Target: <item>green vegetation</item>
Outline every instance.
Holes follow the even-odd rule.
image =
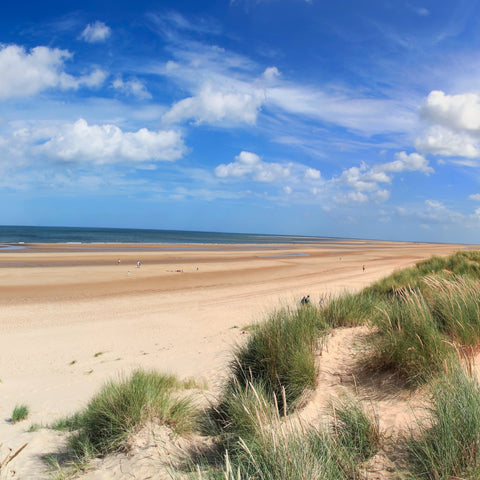
[[[412,290],[400,290],[390,302],[384,304],[384,315],[377,316],[376,323],[380,335],[373,338],[376,355],[372,358],[372,362],[376,362],[377,367],[391,368],[403,375],[413,382],[423,381],[441,369],[444,361],[453,351],[437,327],[429,307],[422,294]]]
[[[332,403],[332,413],[333,421],[332,428],[333,436],[337,444],[347,452],[349,458],[353,459],[357,464],[363,462],[376,453],[380,444],[381,437],[378,422],[378,418],[371,412],[367,412],[363,406],[354,398],[349,397],[341,399],[338,399]]]
[[[363,292],[356,294],[345,292],[342,295],[329,297],[331,298],[326,299],[325,304],[319,313],[325,324],[332,328],[361,325],[368,321],[371,317],[374,310],[378,303],[378,297],[371,293],[367,292]]]
[[[70,449],[79,458],[101,455],[126,448],[126,443],[129,435],[150,421],[154,421],[171,426],[176,432],[187,432],[193,428],[195,420],[195,410],[192,400],[188,397],[176,395],[181,385],[173,376],[161,375],[155,372],[149,372],[137,370],[128,378],[106,383],[100,391],[90,402],[84,411],[57,423],[54,427],[61,428],[67,428],[76,432],[70,439]]]
[[[29,414],[29,410],[27,405],[23,404],[14,407],[14,410],[13,410],[11,419],[12,423],[16,423],[26,419],[27,418]]]
[[[327,333],[326,324],[316,309],[308,306],[295,309],[286,308],[273,312],[266,322],[259,327],[252,330],[246,343],[236,348],[234,354],[235,360],[230,364],[231,376],[230,382],[238,383],[240,388],[245,388],[249,382],[256,386],[261,385],[270,396],[274,395],[281,411],[294,408],[306,390],[315,386],[316,382],[315,352],[320,336]],[[227,385],[227,391],[237,388]]]
[[[342,295],[329,298],[318,308],[312,305],[276,310],[265,322],[248,329],[248,337],[236,349],[223,390],[201,418],[202,432],[210,438],[210,448],[191,459],[187,468],[195,472],[195,478],[237,480],[281,480],[285,479],[358,480],[365,478],[368,462],[380,451],[386,455],[377,417],[355,398],[346,396],[332,401],[326,424],[304,426],[292,413],[304,405],[317,380],[318,348],[332,328],[369,325],[371,353],[364,363],[372,368],[388,369],[405,378],[414,385],[422,385],[431,396],[427,416],[422,416],[406,438],[389,438],[404,454],[394,466],[402,471],[399,477],[415,480],[474,480],[480,477],[480,385],[465,372],[465,359],[470,360],[480,349],[480,252],[459,252],[447,258],[433,257],[410,268],[399,271],[356,294],[346,292]],[[171,377],[151,372],[136,371],[131,378],[107,383],[83,412],[57,423],[56,427],[73,431],[69,446],[79,459],[126,449],[128,436],[151,420],[168,425],[179,432],[190,431],[195,425],[196,416],[192,402],[180,389],[198,387],[193,380],[180,382]]]
[[[433,382],[432,389],[432,396],[429,419],[421,424],[420,433],[412,437],[408,444],[412,474],[414,478],[427,479],[477,479],[480,475],[480,387],[477,381],[457,366],[451,368],[449,372]]]

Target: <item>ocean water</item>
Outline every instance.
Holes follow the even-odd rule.
[[[195,244],[279,244],[284,243],[307,244],[329,242],[338,240],[325,237],[288,236],[282,235],[238,234],[230,233],[169,230],[106,228],[56,227],[22,226],[0,226],[0,244],[59,243],[142,243]]]

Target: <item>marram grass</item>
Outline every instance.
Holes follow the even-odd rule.
[[[12,413],[11,419],[12,423],[16,423],[26,419],[28,417],[29,413],[29,409],[27,405],[23,404],[19,405],[16,405]]]
[[[408,443],[408,447],[411,478],[431,480],[477,480],[480,476],[480,387],[477,380],[473,378],[457,365],[453,365],[446,373],[432,382],[432,394],[428,420],[420,422],[420,433],[415,433]]]
[[[82,458],[94,455],[101,455],[126,448],[126,442],[130,434],[138,430],[148,422],[152,421],[171,426],[174,430],[180,433],[190,431],[194,426],[196,417],[195,408],[191,399],[178,394],[177,390],[181,385],[174,376],[160,374],[153,371],[136,370],[130,377],[108,382],[101,389],[91,400],[85,409],[64,422],[60,422],[58,427],[65,426],[76,431],[70,439],[70,448],[77,457]]]
[[[275,396],[282,411],[286,405],[290,409],[295,407],[302,397],[307,389],[312,389],[316,383],[315,351],[321,338],[327,331],[325,322],[316,308],[308,306],[295,309],[281,309],[272,313],[265,323],[252,330],[246,343],[237,347],[234,352],[234,359],[230,364],[231,377],[243,387],[249,382],[260,385]],[[286,401],[284,405],[283,397]]]

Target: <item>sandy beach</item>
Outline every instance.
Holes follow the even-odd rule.
[[[3,445],[0,456],[9,448],[17,449],[25,443],[29,444],[10,466],[17,471],[15,478],[41,478],[41,456],[55,451],[60,437],[53,431],[26,432],[31,424],[46,424],[82,408],[105,380],[140,366],[177,374],[181,378],[192,377],[206,383],[213,393],[220,384],[234,344],[243,340],[245,327],[264,318],[276,306],[296,304],[302,296],[309,294],[313,302],[344,290],[357,291],[393,271],[434,255],[443,256],[475,246],[351,240],[333,240],[329,243],[300,245],[163,245],[30,245],[20,249],[0,248],[0,441]],[[28,405],[31,413],[27,421],[16,424],[10,422],[13,407],[21,403]]]

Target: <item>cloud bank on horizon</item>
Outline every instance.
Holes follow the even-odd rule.
[[[24,6],[7,5],[0,21],[0,176],[1,224],[105,226],[184,229],[478,243],[480,222],[480,60],[480,9],[474,1],[388,4],[375,0],[367,6],[348,0],[327,5],[323,2],[286,0],[217,2],[165,1],[160,8],[155,2],[141,0],[135,3],[120,1],[114,13],[100,1],[94,11],[83,4],[49,8],[49,2],[24,15]]]

